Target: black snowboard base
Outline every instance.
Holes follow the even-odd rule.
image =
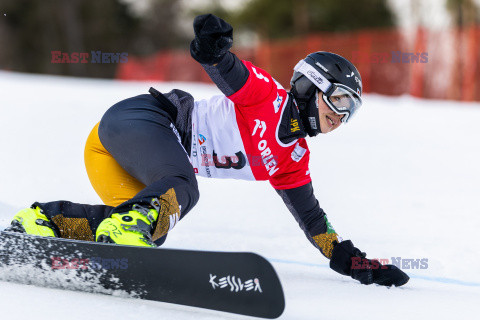
[[[285,308],[285,299],[280,281],[272,265],[264,258],[254,253],[232,252],[216,252],[151,248],[146,248],[33,236],[12,232],[0,231],[0,280],[58,288],[165,302],[271,319],[279,317]]]

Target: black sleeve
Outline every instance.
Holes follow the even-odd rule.
[[[340,242],[337,234],[328,221],[325,213],[319,205],[318,201],[314,195],[312,184],[310,183],[303,186],[291,189],[281,190],[276,190],[283,200],[289,210],[290,211],[309,240],[315,247],[321,251],[323,255],[330,259],[334,244],[335,241]]]
[[[241,89],[246,82],[249,76],[249,71],[240,59],[234,54],[230,52],[227,52],[219,63],[214,65],[202,64],[203,67],[212,80],[222,92],[225,96],[229,96]]]

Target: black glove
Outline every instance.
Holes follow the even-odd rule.
[[[193,58],[202,64],[207,64],[212,65],[218,63],[229,50],[232,46],[233,42],[233,29],[230,24],[212,14],[208,14],[197,16],[194,20],[193,26],[194,28],[195,36],[190,45],[190,51]]]
[[[366,254],[353,246],[353,243],[349,239],[335,244],[330,262],[330,268],[339,273],[345,275],[350,276],[354,279],[360,281],[360,283],[368,285],[374,283],[386,286],[401,286],[405,284],[409,281],[408,275],[393,265],[381,265],[378,261],[366,259]]]

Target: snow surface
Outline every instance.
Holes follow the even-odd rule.
[[[359,317],[373,319],[473,319],[480,296],[478,233],[480,229],[480,207],[479,203],[480,159],[480,104],[425,100],[408,97],[388,97],[366,94],[363,108],[354,121],[332,133],[308,140],[311,151],[311,169],[316,195],[338,233],[366,252],[370,258],[428,259],[428,269],[405,270],[411,277],[410,283],[400,288],[363,286],[330,270],[326,260],[307,240],[273,189],[265,182],[199,179],[201,198],[197,206],[169,235],[164,247],[228,251],[252,251],[269,258],[279,274],[286,294],[286,310],[280,319],[350,319]],[[178,88],[191,92],[196,98],[206,98],[219,92],[214,86],[194,83],[141,83],[39,76],[0,72],[0,223],[4,228],[16,211],[36,201],[67,200],[94,204],[101,202],[89,184],[83,162],[83,148],[87,135],[109,106],[122,99],[146,92],[151,85],[163,91]],[[249,319],[247,317],[169,304],[0,282],[0,312],[3,319],[51,319],[59,316],[70,319],[100,318],[123,319]]]

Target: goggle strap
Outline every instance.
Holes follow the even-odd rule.
[[[323,75],[312,66],[303,60],[300,60],[294,68],[294,71],[302,73],[306,77],[317,87],[324,93],[329,92],[333,87],[331,82],[326,79]]]

